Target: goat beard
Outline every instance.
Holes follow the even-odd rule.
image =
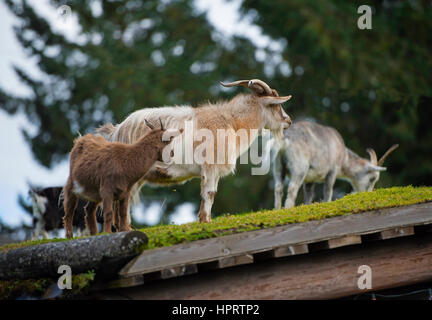
[[[271,130],[271,132],[274,137],[276,141],[280,143],[283,142],[283,136],[284,138],[283,132],[283,128],[282,128],[275,130]]]

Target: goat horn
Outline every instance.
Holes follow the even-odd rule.
[[[264,93],[267,95],[273,96],[273,94],[272,90],[266,83],[261,80],[257,79],[254,79],[250,80],[240,80],[228,83],[226,83],[220,82],[221,85],[225,87],[241,86],[250,88],[253,91],[259,94],[263,94]]]
[[[365,150],[368,152],[368,153],[370,157],[370,161],[373,165],[377,165],[378,164],[376,152],[371,148],[369,148]]]
[[[148,127],[152,130],[154,130],[154,126],[149,123],[147,119],[145,119],[145,122]]]
[[[380,159],[379,158],[378,165],[382,166],[381,165],[385,162],[384,161],[390,153],[394,151],[395,149],[399,147],[399,144],[394,144],[394,145],[390,147]]]
[[[248,87],[252,88],[254,85],[256,88],[256,85],[260,86],[264,91],[267,94],[265,95],[273,96],[273,92],[271,88],[270,88],[268,84],[267,85],[264,81],[257,79],[253,79],[249,81],[248,86]]]
[[[162,118],[159,118],[160,126],[161,126],[161,130],[164,130],[163,125],[161,119]]]

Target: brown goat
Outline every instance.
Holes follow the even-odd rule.
[[[111,232],[113,217],[113,202],[118,200],[119,231],[128,231],[130,228],[127,217],[131,187],[146,174],[156,161],[162,161],[162,150],[170,143],[174,136],[178,135],[179,131],[170,135],[170,139],[162,139],[165,131],[162,126],[157,130],[146,121],[151,130],[134,144],[128,144],[108,141],[102,137],[88,134],[75,140],[70,156],[70,174],[64,189],[64,201],[65,215],[63,220],[66,231],[66,237],[73,238],[72,227],[73,217],[78,198],[82,198],[89,201],[85,208],[86,214],[86,225],[92,235],[97,233],[96,214],[97,207],[102,203],[104,215],[103,232]]]

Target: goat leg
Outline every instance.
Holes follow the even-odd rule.
[[[303,185],[304,199],[304,203],[307,204],[311,204],[313,201],[314,196],[315,192],[315,184],[313,183],[304,183]]]
[[[303,183],[304,179],[306,175],[306,171],[299,174],[300,173],[292,174],[288,185],[287,192],[287,196],[284,207],[287,208],[293,207],[295,204],[295,200],[296,200],[299,189]]]
[[[217,173],[217,168],[213,167],[208,167],[203,170],[203,174],[201,178],[201,199],[202,197],[200,209],[198,216],[200,222],[211,222],[211,210],[214,200],[217,189],[219,177]]]
[[[85,218],[86,226],[90,233],[90,235],[94,235],[98,232],[97,228],[96,211],[97,209],[99,204],[94,202],[88,202],[84,208],[85,212]]]
[[[64,206],[65,214],[63,218],[63,221],[64,227],[66,231],[66,237],[69,238],[73,238],[73,219],[75,210],[77,206],[78,200],[76,196],[72,191],[72,184],[70,180],[69,179],[64,189]]]
[[[335,170],[331,170],[327,175],[325,179],[324,190],[324,197],[323,201],[326,202],[332,201],[333,189],[336,178],[336,172]]]
[[[125,199],[118,201],[117,212],[116,214],[118,215],[119,223],[118,227],[116,227],[118,232],[119,231],[128,231],[132,230],[128,222],[128,209],[130,196],[129,195],[125,197]]]

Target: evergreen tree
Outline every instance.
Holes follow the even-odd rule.
[[[429,124],[432,98],[432,7],[429,1],[392,1],[294,0],[290,1],[278,0],[244,0],[242,8],[243,14],[255,17],[254,22],[263,29],[264,33],[286,44],[283,53],[284,60],[290,63],[291,73],[276,72],[273,82],[293,94],[292,109],[287,110],[294,119],[304,117],[313,118],[322,123],[336,127],[342,134],[347,145],[363,156],[367,156],[365,149],[372,146],[380,156],[394,143],[399,143],[400,147],[386,162],[389,166],[389,172],[382,175],[378,187],[400,184],[432,185],[432,135]],[[357,12],[359,5],[369,5],[372,9],[372,30],[357,28],[357,20],[362,16]]]

